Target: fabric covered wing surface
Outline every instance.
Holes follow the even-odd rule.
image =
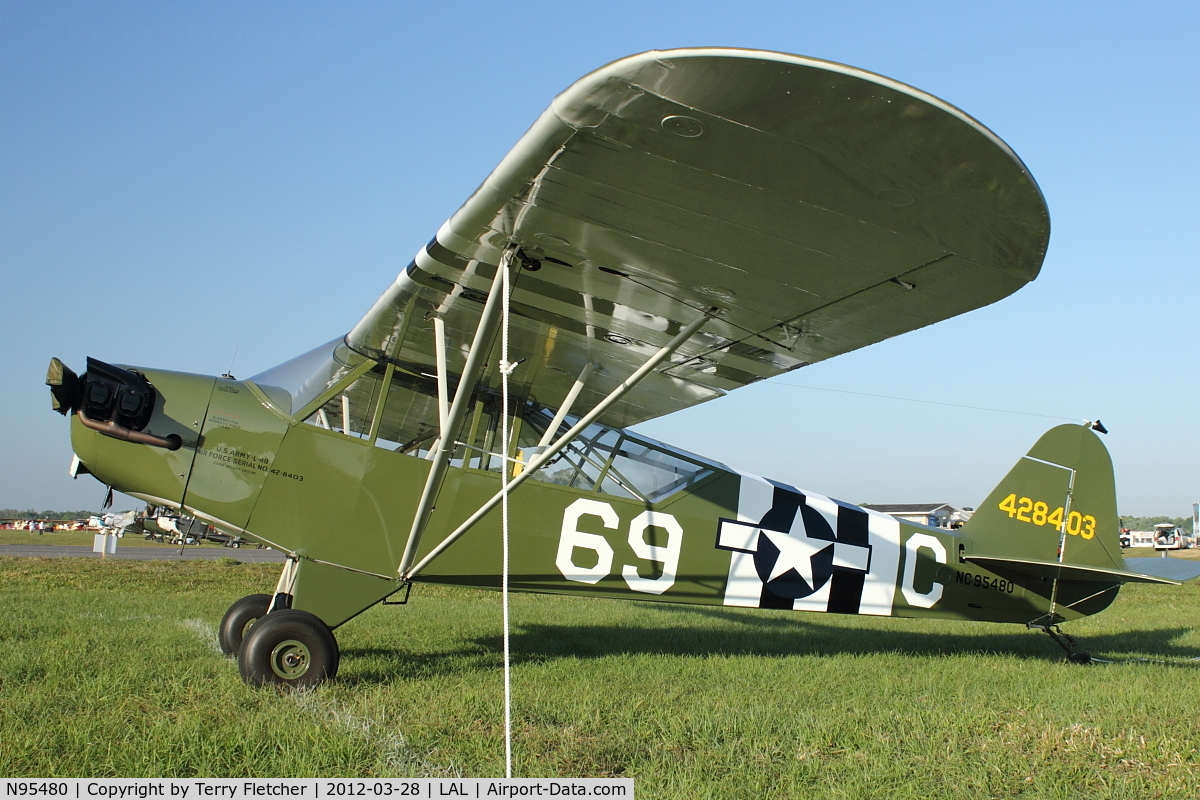
[[[860,70],[807,58],[751,51],[696,49],[648,53],[617,61],[578,81],[556,100],[347,338],[352,348],[415,365],[431,365],[433,346],[428,324],[404,325],[405,318],[441,314],[447,321],[452,371],[461,367],[485,293],[505,245],[517,242],[535,269],[517,275],[513,299],[512,351],[528,359],[512,378],[544,405],[556,406],[586,362],[601,365],[575,408],[581,414],[703,310],[716,305],[719,314],[650,379],[609,411],[603,423],[628,426],[720,395],[726,391],[995,302],[1036,277],[1044,257],[1050,223],[1041,193],[1022,163],[1002,141],[964,113],[915,89]],[[494,366],[484,380],[495,383]]]

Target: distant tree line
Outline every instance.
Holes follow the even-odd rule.
[[[1192,534],[1192,517],[1170,517],[1164,516],[1142,517],[1122,516],[1121,521],[1122,527],[1132,530],[1141,531],[1151,531],[1156,524],[1170,523],[1180,528],[1187,533]]]
[[[76,511],[56,511],[46,510],[42,511],[9,509],[0,509],[0,519],[20,519],[31,520],[35,519],[48,520],[69,520],[86,519],[94,515],[98,515],[98,512],[84,510]]]

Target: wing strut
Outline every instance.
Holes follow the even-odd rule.
[[[440,314],[434,316],[435,346],[435,353],[437,365],[437,380],[440,433],[439,443],[450,439],[449,425],[448,374],[446,352],[445,321]],[[440,448],[434,448],[431,453],[435,452]]]
[[[442,424],[443,428],[432,457],[432,465],[422,492],[398,570],[403,575],[412,562],[433,506],[433,502],[441,487],[455,447],[456,434],[463,420],[470,399],[484,368],[500,318],[503,273],[510,269],[517,251],[516,245],[510,245],[504,253],[492,282],[453,401]],[[438,363],[439,376],[445,373],[446,365],[443,356]],[[439,389],[443,379],[439,377]]]
[[[594,362],[589,361],[580,373],[572,387],[565,397],[558,411],[537,445],[530,454],[536,455],[549,445],[561,426],[581,391],[590,377],[595,366]]]
[[[524,470],[510,481],[505,488],[492,497],[412,568],[405,570],[409,563],[410,553],[407,547],[399,572],[402,580],[410,580],[470,529],[502,500],[505,494],[509,493],[536,472],[648,375],[657,366],[672,354],[706,323],[715,309],[708,309],[685,327],[669,342],[654,354],[579,421],[552,444],[531,459]],[[411,537],[409,544],[415,549]],[[581,373],[581,379],[587,379]]]

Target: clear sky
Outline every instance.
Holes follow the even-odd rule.
[[[1196,313],[1200,103],[1200,6],[1186,3],[1022,2],[767,2],[303,3],[49,3],[0,0],[0,350],[5,377],[0,409],[0,507],[97,508],[104,489],[91,478],[70,481],[67,424],[53,412],[42,380],[51,355],[82,371],[85,357],[213,375],[229,369],[244,378],[345,332],[485,176],[557,93],[583,74],[616,58],[647,49],[715,45],[779,50],[843,62],[903,81],[958,105],[1005,139],[1028,165],[1047,198],[1053,223],[1049,254],[1039,280],[997,305],[733,393],[728,397],[640,427],[645,433],[735,466],[853,502],[977,504],[1054,418],[1104,420],[1123,513],[1185,515],[1200,496]],[[999,413],[867,397],[865,393],[1022,412]]]

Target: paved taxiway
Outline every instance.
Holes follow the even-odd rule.
[[[178,561],[189,560],[214,560],[226,557],[245,562],[283,562],[286,558],[282,552],[275,550],[260,550],[252,548],[214,548],[186,547],[181,555],[179,548],[153,547],[118,547],[116,553],[106,556],[111,559],[147,561],[152,560]],[[0,548],[0,557],[30,557],[53,558],[71,557],[100,558],[100,554],[94,552],[87,546],[48,545],[2,544]]]

